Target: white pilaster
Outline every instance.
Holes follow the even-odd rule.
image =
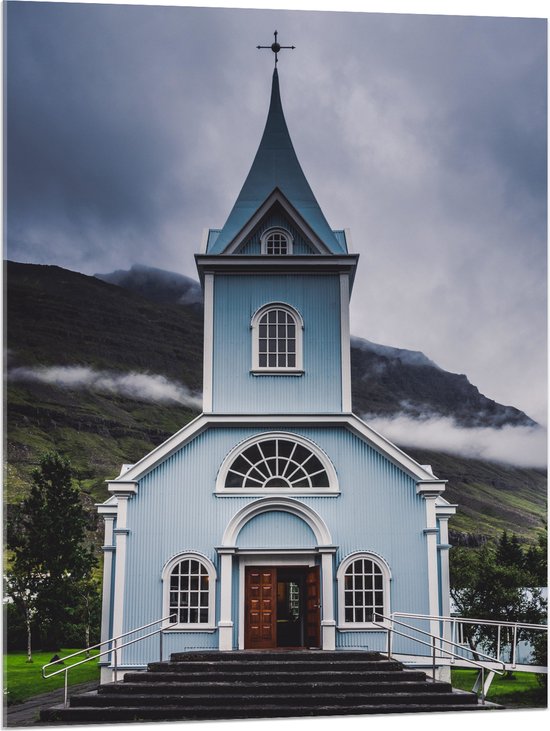
[[[349,278],[347,273],[340,273],[340,309],[341,331],[341,354],[342,388],[342,411],[346,413],[352,411],[351,388],[351,366],[350,343],[349,301]]]
[[[112,602],[111,590],[113,563],[115,548],[113,540],[114,537],[113,532],[115,515],[103,515],[105,525],[103,550],[104,554],[103,573],[102,605],[101,626],[101,642],[108,640],[110,636],[110,621]]]
[[[117,637],[123,633],[124,587],[125,583],[126,556],[127,548],[127,537],[129,532],[127,528],[127,505],[130,494],[116,494],[117,500],[117,525],[114,531],[116,539],[114,596],[113,607],[113,623],[112,636]],[[121,661],[121,654],[119,651],[118,661],[119,665]]]
[[[219,650],[224,651],[229,651],[233,649],[233,633],[232,608],[232,593],[233,555],[235,552],[235,548],[218,548],[218,553],[221,559],[220,576],[220,616],[218,624],[219,644]]]
[[[336,550],[334,547],[318,547],[321,554],[322,613],[321,626],[322,635],[321,640],[323,650],[335,650],[336,628],[336,622],[334,616],[334,591],[333,568],[333,556]]]
[[[436,500],[439,493],[424,493],[426,509],[426,527],[424,531],[426,536],[427,554],[428,580],[429,608],[429,614],[439,616],[439,595],[438,576],[437,553],[437,539]],[[435,620],[430,621],[430,632],[434,634],[439,634],[439,623]]]
[[[442,599],[441,614],[444,616],[450,616],[450,582],[449,559],[449,547],[450,549],[448,534],[448,516],[439,516],[439,542],[441,577],[441,591]]]
[[[204,348],[203,352],[204,356],[203,361],[203,413],[212,413],[213,403],[213,341],[214,291],[213,287],[214,277],[213,273],[205,273],[204,278]]]

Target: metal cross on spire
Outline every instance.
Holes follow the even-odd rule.
[[[296,46],[281,46],[277,40],[278,33],[277,29],[274,33],[274,43],[269,46],[262,46],[258,45],[256,49],[270,49],[274,52],[275,56],[275,68],[278,62],[278,54],[281,49],[290,49],[294,50]]]

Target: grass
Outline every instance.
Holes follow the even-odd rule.
[[[495,676],[491,684],[487,698],[490,701],[504,706],[508,708],[544,708],[548,706],[546,690],[539,684],[536,673],[517,672],[509,676]],[[454,688],[470,691],[472,690],[478,670],[462,669],[452,669],[452,684]]]
[[[42,666],[46,664],[52,659],[53,652],[33,652],[33,663],[26,663],[26,653],[18,652],[11,652],[4,655],[4,698],[7,705],[21,702],[36,695],[64,687],[64,673],[47,679],[43,679],[41,673]],[[69,685],[95,680],[99,681],[99,669],[96,661],[91,660],[68,673]],[[61,658],[77,651],[73,649],[64,649],[58,653]],[[68,661],[68,664],[84,657]],[[65,666],[59,664],[60,668]]]

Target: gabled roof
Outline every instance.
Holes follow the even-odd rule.
[[[419,491],[443,492],[445,481],[439,479],[354,414],[319,415],[311,416],[295,414],[291,415],[250,415],[246,416],[216,415],[202,413],[114,480],[108,480],[108,490],[112,493],[129,492],[136,493],[138,481],[158,465],[208,428],[223,426],[250,426],[276,428],[279,423],[288,426],[307,426],[313,424],[317,426],[341,426],[345,427],[380,453],[415,480]]]
[[[336,236],[327,222],[303,172],[294,149],[285,120],[280,97],[278,74],[275,68],[272,83],[271,100],[266,124],[262,138],[251,168],[235,204],[224,226],[216,237],[209,240],[207,254],[222,254],[272,192],[277,187],[296,209],[325,245],[330,252],[336,254],[348,253],[340,237]]]

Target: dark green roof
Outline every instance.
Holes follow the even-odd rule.
[[[346,248],[331,229],[327,222],[303,172],[293,147],[284,116],[280,96],[278,74],[275,68],[273,76],[270,107],[264,132],[250,171],[234,206],[224,226],[217,237],[208,245],[208,254],[221,254],[276,188],[280,190],[329,250],[335,254],[347,253]]]

